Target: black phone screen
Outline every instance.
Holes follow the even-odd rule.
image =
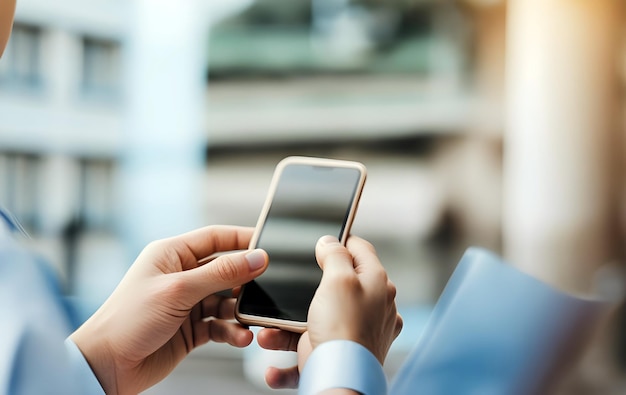
[[[302,322],[306,322],[308,308],[321,279],[322,272],[315,259],[315,244],[322,235],[333,235],[341,239],[362,173],[356,168],[329,167],[300,164],[291,164],[284,167],[276,186],[272,202],[260,233],[256,247],[266,250],[270,258],[268,267],[265,273],[245,286],[239,302],[239,313]]]

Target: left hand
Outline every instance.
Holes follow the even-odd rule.
[[[253,335],[248,329],[233,321],[235,299],[214,294],[241,285],[260,275],[267,268],[268,258],[263,249],[223,255],[202,266],[198,261],[216,252],[246,249],[253,232],[252,228],[221,226],[210,226],[175,237],[151,243],[143,250],[113,293],[100,309],[75,332],[71,336],[87,360],[107,394],[138,393],[160,381],[194,348],[209,341],[224,342],[237,347],[245,347],[251,343]]]
[[[399,334],[403,325],[402,317],[397,313],[395,300],[396,287],[389,279],[372,245],[365,240],[351,235],[344,248],[335,237],[325,236],[319,240],[316,246],[316,258],[323,271],[322,279],[309,308],[307,330],[302,335],[277,329],[265,328],[258,332],[257,339],[260,346],[267,349],[290,351],[298,351],[298,365],[290,368],[279,369],[275,367],[268,368],[265,375],[266,382],[272,388],[297,388],[299,380],[299,376],[313,350],[322,343],[333,340],[349,340],[360,344],[369,350],[382,365],[393,341]],[[336,389],[332,393],[354,393],[353,391]]]

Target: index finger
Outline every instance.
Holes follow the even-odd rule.
[[[257,334],[257,342],[262,348],[270,350],[291,351],[297,351],[297,347],[301,334],[295,333],[273,328],[262,328]]]
[[[250,241],[255,228],[234,226],[213,225],[194,230],[172,238],[171,241],[183,243],[194,256],[198,260],[203,260],[203,264],[209,261],[204,259],[217,252],[221,252],[237,250],[248,249]]]

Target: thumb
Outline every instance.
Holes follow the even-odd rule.
[[[316,245],[316,258],[320,267],[323,271],[325,277],[331,276],[331,272],[333,275],[342,274],[346,275],[354,273],[354,268],[353,259],[350,253],[345,246],[342,245],[336,237],[330,236],[323,236],[318,241]]]
[[[251,281],[265,271],[269,259],[267,253],[261,249],[257,249],[249,251],[222,255],[213,260],[199,267],[179,273],[182,277],[182,281],[188,291],[186,294],[193,300],[189,301],[193,304],[197,303],[208,296],[217,292],[236,287]]]

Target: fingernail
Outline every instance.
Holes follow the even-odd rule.
[[[248,262],[249,267],[251,271],[255,271],[261,268],[265,265],[266,260],[266,256],[264,251],[258,249],[250,252],[245,255],[245,257]]]
[[[328,235],[325,235],[320,238],[318,242],[319,243],[322,245],[332,244],[335,243],[339,243],[339,241],[336,237]]]

